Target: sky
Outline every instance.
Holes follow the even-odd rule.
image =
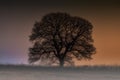
[[[75,62],[76,65],[120,65],[120,17],[120,1],[118,0],[0,0],[0,64],[28,64],[28,53],[29,53],[28,49],[31,45],[32,44],[29,40],[29,36],[31,32],[33,26],[36,21],[40,21],[42,17],[46,14],[53,12],[64,12],[68,13],[73,16],[78,16],[86,19],[92,23],[94,27],[93,29],[93,33],[94,45],[96,48],[97,53],[91,57],[93,57],[93,59],[89,61],[84,60]]]

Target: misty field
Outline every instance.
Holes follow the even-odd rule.
[[[111,66],[84,66],[73,68],[75,67],[67,67],[63,68],[55,67],[47,67],[31,66],[23,66],[7,65],[0,65],[0,80],[120,80],[120,67],[118,66],[111,67]]]

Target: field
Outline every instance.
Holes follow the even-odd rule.
[[[84,66],[73,68],[75,67],[67,67],[63,68],[55,67],[44,67],[34,66],[30,66],[18,65],[20,66],[14,65],[0,65],[0,80],[120,80],[120,67],[118,66]]]

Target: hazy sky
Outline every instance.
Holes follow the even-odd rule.
[[[62,0],[36,0],[0,0],[0,63],[4,63],[5,64],[7,63],[18,64],[22,63],[27,64],[28,54],[28,48],[30,47],[31,43],[28,36],[31,34],[31,30],[35,21],[40,21],[41,17],[48,13],[53,12],[66,12],[72,15],[73,16],[79,16],[84,18],[88,20],[92,23],[94,27],[93,32],[94,44],[97,49],[97,53],[93,56],[93,60],[89,61],[85,61],[85,60],[77,62],[75,63],[78,64],[88,64],[92,65],[97,64],[109,64],[111,65],[116,64],[120,65],[120,1],[118,0]]]

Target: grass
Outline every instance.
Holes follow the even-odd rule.
[[[85,65],[87,66],[71,67],[56,67],[40,66],[24,65],[2,65],[1,63],[0,68],[0,80],[120,80],[120,75],[119,77],[120,71],[120,66],[107,66],[103,65],[99,66],[89,66]]]

